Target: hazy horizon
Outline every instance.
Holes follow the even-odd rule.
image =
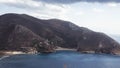
[[[99,1],[95,0],[63,0],[10,0],[4,1],[6,0],[0,0],[0,4],[1,8],[0,11],[0,15],[7,13],[15,13],[28,14],[41,19],[50,19],[55,18],[63,20],[69,21],[83,27],[86,27],[92,30],[99,32],[103,32],[110,35],[111,34],[115,34],[119,35],[120,33],[120,26],[119,28],[120,22],[120,5],[119,1],[115,0],[111,1],[112,0],[103,0]]]

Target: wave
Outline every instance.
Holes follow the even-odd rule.
[[[6,58],[11,57],[9,56],[2,56],[0,59],[1,60],[5,59]]]

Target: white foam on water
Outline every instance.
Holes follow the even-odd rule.
[[[0,58],[0,60],[2,60],[9,57],[10,56],[4,56]]]

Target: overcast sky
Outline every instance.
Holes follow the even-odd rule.
[[[103,32],[109,34],[120,34],[120,0],[0,0],[0,16],[1,14],[10,13],[23,13],[27,14],[43,19],[48,19],[55,18],[70,21],[80,26],[86,27],[95,31]]]

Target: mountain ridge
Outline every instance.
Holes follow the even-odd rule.
[[[55,19],[44,20],[40,19],[24,14],[16,14],[12,13],[8,14],[5,14],[0,16],[0,48],[1,50],[6,48],[7,47],[8,47],[9,43],[7,45],[6,42],[11,40],[9,40],[9,38],[10,36],[12,40],[14,37],[19,37],[19,39],[18,40],[22,39],[19,42],[17,41],[10,43],[13,44],[12,46],[18,48],[18,50],[22,47],[17,47],[19,46],[13,43],[18,43],[24,40],[24,43],[20,43],[26,47],[30,47],[34,49],[38,52],[54,52],[57,47],[69,48],[73,48],[80,52],[94,51],[96,53],[100,53],[113,54],[120,53],[120,44],[116,41],[110,37],[105,34],[100,32],[96,32],[84,27],[80,27],[70,22],[61,20]],[[33,42],[36,43],[32,46],[31,47],[33,41],[28,41],[26,40],[31,39],[34,38],[40,38]],[[18,32],[19,34],[19,31],[22,31],[22,33],[18,35],[18,34],[15,33]],[[20,30],[16,29],[18,28],[13,28],[16,27],[19,26],[20,28]],[[15,36],[13,34],[12,36],[12,32],[14,29]],[[29,45],[24,45],[27,41]],[[40,43],[40,40],[44,40],[42,41]],[[8,48],[9,49],[7,50],[12,50],[10,49]],[[29,36],[30,34],[31,38]],[[27,32],[26,34],[24,33]],[[21,37],[24,36],[23,38]],[[24,50],[19,50],[22,51]],[[28,52],[30,51],[25,51]]]

